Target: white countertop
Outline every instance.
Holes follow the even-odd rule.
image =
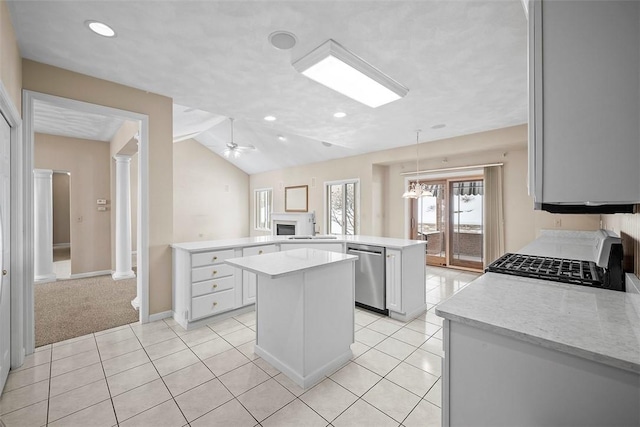
[[[454,296],[436,307],[436,314],[447,319],[511,337],[636,373],[640,373],[640,295],[628,293],[492,273],[485,273]]]
[[[261,236],[231,239],[204,241],[177,243],[171,244],[171,248],[182,249],[191,252],[196,252],[210,250],[216,250],[240,247],[247,247],[265,244],[286,243],[294,243],[298,244],[311,243],[353,243],[383,246],[390,248],[399,249],[416,245],[426,245],[426,241],[418,240],[402,239],[360,235],[352,236],[338,236],[334,239],[320,238],[324,236],[317,236],[311,239],[288,239],[292,236],[273,236]]]
[[[301,273],[316,268],[332,264],[346,262],[353,262],[359,258],[357,256],[315,249],[303,248],[292,250],[237,258],[227,259],[225,262],[230,265],[261,275],[267,276],[271,278],[276,278],[287,275]]]

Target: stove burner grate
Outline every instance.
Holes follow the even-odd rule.
[[[507,253],[489,265],[486,269],[487,272],[491,272],[563,282],[596,287],[603,287],[603,280],[604,270],[593,262],[518,254]]]

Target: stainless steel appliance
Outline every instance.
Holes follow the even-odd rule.
[[[594,249],[596,262],[592,261],[549,257],[537,255],[507,253],[492,263],[486,268],[486,272],[492,272],[547,280],[620,291],[625,291],[625,283],[623,267],[623,252],[620,238],[602,229]]]
[[[358,256],[355,266],[356,271],[355,276],[355,304],[360,307],[383,314],[388,315],[388,311],[386,307],[385,266],[385,248],[376,246],[353,244],[347,244],[347,253]]]

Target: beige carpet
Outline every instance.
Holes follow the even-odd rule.
[[[35,335],[36,347],[131,323],[138,321],[138,312],[132,307],[130,302],[136,295],[136,278],[114,282],[109,275],[90,278],[68,280],[34,285],[35,321]]]

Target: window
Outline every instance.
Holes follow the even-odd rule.
[[[254,207],[255,229],[258,230],[270,231],[271,227],[272,194],[272,189],[258,189],[254,190],[254,196],[255,200]]]
[[[358,228],[358,180],[343,181],[326,183],[326,206],[327,230],[328,234],[343,235],[356,235]]]

